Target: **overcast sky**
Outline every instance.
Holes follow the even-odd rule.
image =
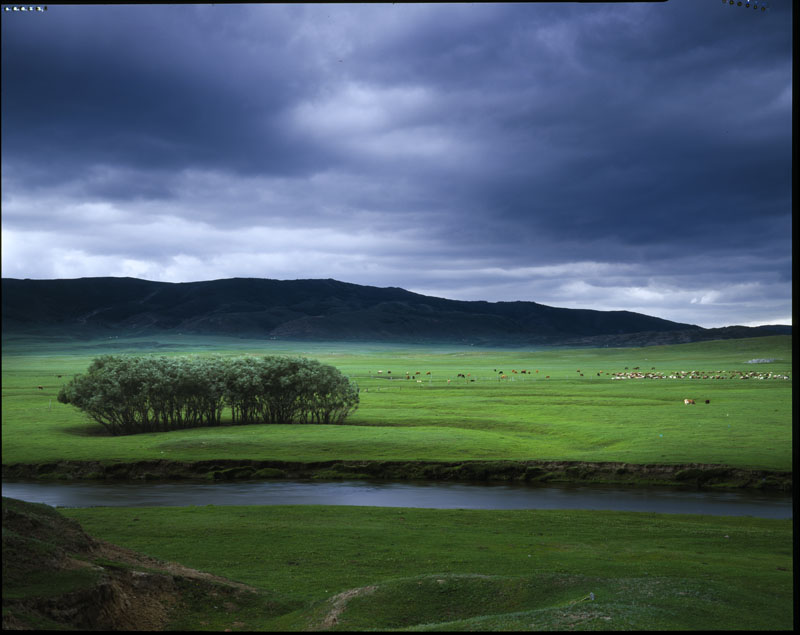
[[[465,300],[525,300],[560,307],[634,311],[703,327],[791,323],[792,3],[788,0],[770,0],[767,13],[714,0],[672,0],[663,3],[110,5],[48,6],[48,11],[2,13],[2,276],[40,279],[119,275],[174,282],[246,277],[282,279],[327,278]]]

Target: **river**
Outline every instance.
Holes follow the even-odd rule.
[[[776,518],[793,518],[792,495],[748,490],[721,491],[713,490],[679,489],[666,487],[631,487],[588,485],[548,485],[476,483],[355,481],[281,481],[274,481],[114,483],[54,482],[2,482],[2,496],[61,507],[129,506],[278,505],[338,505],[456,509],[583,509]]]

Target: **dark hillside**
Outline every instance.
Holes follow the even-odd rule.
[[[189,605],[211,606],[225,602],[231,611],[242,605],[256,605],[263,615],[286,612],[287,608],[249,587],[177,564],[157,560],[94,538],[84,532],[78,523],[64,517],[53,507],[2,497],[3,528],[3,630],[107,630],[154,631],[167,630],[176,608],[192,617],[208,619],[208,609],[193,610]]]
[[[130,278],[85,278],[58,280],[2,279],[2,316],[4,333],[32,333],[65,334],[88,337],[110,333],[132,335],[160,332],[237,335],[292,340],[451,342],[490,345],[558,344],[581,341],[584,345],[626,345],[630,334],[641,334],[635,339],[654,337],[660,343],[714,339],[711,330],[626,311],[604,311],[557,308],[530,302],[459,301],[420,295],[396,287],[380,288],[323,279],[285,281],[245,278],[185,283],[154,282]],[[736,327],[741,338],[772,333],[758,330]]]

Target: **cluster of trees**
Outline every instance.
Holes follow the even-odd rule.
[[[57,401],[78,407],[114,435],[173,430],[192,427],[221,425],[223,409],[230,408],[232,423],[237,424],[262,423],[306,423],[339,424],[358,407],[358,387],[335,368],[310,359],[274,356],[227,358],[217,356],[199,357],[148,357],[107,355],[94,359],[85,374],[76,376],[60,390]]]

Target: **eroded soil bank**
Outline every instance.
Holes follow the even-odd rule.
[[[256,603],[266,612],[283,613],[294,607],[284,607],[249,586],[171,562],[161,561],[89,536],[76,521],[65,518],[48,506],[3,498],[3,630],[24,630],[163,631],[178,613],[206,617],[205,605],[221,605],[220,618],[233,622],[242,605]]]
[[[66,461],[38,464],[21,463],[2,465],[2,478],[10,480],[187,480],[318,479],[322,480],[353,479],[455,481],[508,481],[539,483],[555,482],[689,486],[738,489],[747,488],[774,491],[792,491],[792,472],[735,468],[711,464],[682,464],[678,465],[551,461],[473,461],[451,462],[407,461],[347,461],[299,462],[243,460],[227,460],[187,462],[164,460],[149,460],[133,462]]]

